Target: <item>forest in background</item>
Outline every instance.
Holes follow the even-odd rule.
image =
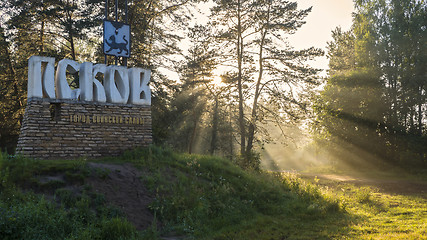
[[[427,2],[418,0],[401,1],[391,0],[356,0],[352,27],[348,32],[337,28],[332,34],[334,40],[328,45],[329,76],[323,80],[318,74],[321,69],[314,69],[305,62],[325,53],[320,49],[313,48],[297,50],[288,45],[286,37],[300,28],[311,9],[299,9],[297,3],[280,0],[214,0],[208,23],[202,25],[194,24],[198,0],[155,0],[143,1],[129,0],[129,22],[132,27],[132,55],[127,64],[132,66],[152,69],[152,93],[153,135],[155,144],[166,145],[183,152],[221,155],[234,159],[246,168],[259,168],[259,149],[263,143],[274,140],[269,137],[269,125],[276,125],[283,135],[288,134],[280,125],[309,123],[318,154],[333,161],[356,166],[371,164],[382,166],[388,164],[416,168],[427,168],[427,72]],[[81,62],[87,61],[103,63],[101,40],[104,0],[46,0],[40,1],[6,0],[0,3],[1,12],[4,16],[0,29],[0,148],[12,153],[19,134],[20,122],[25,111],[28,58],[33,55],[50,56],[59,59],[68,58]],[[166,71],[178,73],[180,81],[171,80]],[[221,77],[221,84],[214,84],[215,77]],[[111,13],[115,3],[110,3]],[[220,72],[220,67],[228,70]]]
[[[328,52],[330,71],[325,87],[320,93],[315,107],[317,124],[316,128],[317,132],[316,140],[332,155],[349,165],[371,164],[382,166],[386,163],[410,168],[427,167],[427,138],[426,134],[427,100],[427,3],[423,1],[385,1],[357,0],[355,6],[352,29],[346,32],[338,28],[332,34],[334,40],[328,44]]]

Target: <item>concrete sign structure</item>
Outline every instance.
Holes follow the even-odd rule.
[[[33,56],[29,59],[28,72],[28,100],[17,148],[17,152],[30,157],[47,159],[56,158],[97,157],[117,155],[128,149],[151,144],[152,140],[151,131],[151,92],[148,85],[150,78],[150,70],[139,68],[129,68],[115,65],[95,64],[89,62],[81,63],[68,59],[59,60],[55,71],[55,59],[50,57]],[[79,77],[79,88],[73,89],[66,78],[72,74]],[[96,78],[100,73],[104,76],[102,81]]]
[[[31,56],[29,60],[28,85],[28,99],[35,97],[41,98],[43,97],[53,99],[70,99],[77,100],[116,103],[126,104],[147,105],[151,105],[151,92],[148,85],[150,78],[150,70],[138,68],[129,68],[122,66],[99,64],[94,65],[88,61],[80,64],[70,59],[64,59],[58,62],[56,73],[54,75],[54,67],[55,59],[50,57]],[[71,74],[79,73],[79,79],[80,89],[71,89],[67,80],[67,72]],[[98,73],[104,74],[104,86],[95,78]]]

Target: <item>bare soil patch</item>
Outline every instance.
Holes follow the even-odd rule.
[[[124,164],[120,165],[100,163],[89,163],[89,166],[96,172],[86,180],[88,185],[92,186],[93,191],[104,195],[107,202],[120,208],[130,222],[132,222],[138,230],[143,230],[152,225],[154,217],[148,206],[154,200],[154,196],[149,192],[140,179],[141,172],[130,164]]]
[[[106,202],[111,205],[120,209],[127,219],[135,226],[137,230],[144,230],[152,226],[154,217],[149,208],[155,197],[144,185],[140,178],[143,174],[132,165],[128,163],[122,164],[88,163],[90,172],[89,176],[85,177],[78,172],[76,174],[77,176],[81,175],[81,179],[67,179],[66,173],[62,172],[53,172],[37,175],[38,185],[34,185],[24,186],[24,188],[33,190],[37,193],[43,194],[48,199],[52,201],[59,200],[54,198],[55,190],[59,188],[67,190],[71,192],[73,196],[80,196],[84,190],[85,186],[90,186],[90,191],[101,194],[105,197]],[[157,221],[158,227],[161,227]]]

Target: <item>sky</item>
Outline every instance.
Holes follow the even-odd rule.
[[[312,12],[307,16],[306,21],[307,23],[293,35],[289,37],[290,45],[297,49],[302,49],[312,47],[312,46],[324,49],[326,53],[327,42],[332,40],[331,33],[332,30],[339,26],[344,30],[350,30],[352,19],[352,12],[354,11],[353,4],[353,0],[297,0],[298,4],[298,8],[303,9],[313,6]],[[328,61],[326,56],[317,59],[309,63],[314,67],[324,69],[328,69]]]

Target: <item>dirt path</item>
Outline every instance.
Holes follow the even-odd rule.
[[[404,195],[419,196],[427,200],[427,181],[404,179],[384,179],[369,177],[355,177],[347,175],[330,174],[326,174],[302,173],[301,178],[313,181],[316,176],[319,180],[319,184],[328,185],[328,181],[352,184],[358,186],[367,186],[375,188],[382,192],[391,194],[396,195]]]

